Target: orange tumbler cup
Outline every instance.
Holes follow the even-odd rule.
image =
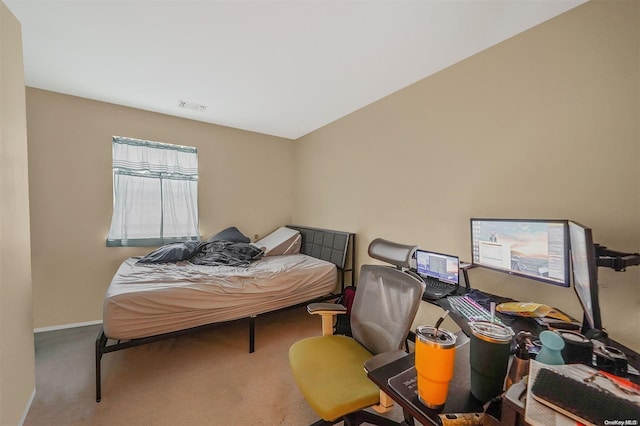
[[[417,375],[417,382],[418,396],[421,402],[431,409],[439,409],[443,407],[446,401],[450,381],[453,376],[454,368],[456,335],[448,331],[429,326],[421,326],[416,329],[415,364]]]

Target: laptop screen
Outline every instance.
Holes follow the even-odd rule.
[[[455,256],[438,253],[417,249],[415,253],[416,257],[416,271],[419,275],[436,279],[450,284],[459,285],[459,258]]]

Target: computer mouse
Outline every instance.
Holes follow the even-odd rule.
[[[475,289],[471,289],[467,295],[472,299],[482,305],[483,304],[489,304],[491,301],[491,297],[480,291]]]
[[[443,297],[443,294],[431,292],[424,292],[423,295],[423,300],[438,300]]]

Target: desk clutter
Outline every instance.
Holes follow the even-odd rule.
[[[531,366],[528,382],[529,389],[526,402],[525,417],[526,422],[532,425],[548,425],[559,424],[564,416],[586,425],[631,425],[636,424],[640,418],[640,392],[630,382],[622,380],[615,376],[601,373],[597,370],[581,364],[549,366],[534,361]]]
[[[567,322],[573,322],[572,318],[562,312],[561,311],[544,304],[529,302],[506,302],[500,304],[496,307],[497,311],[507,314],[535,318],[549,318]]]
[[[389,379],[389,386],[404,397],[413,406],[432,415],[437,413],[440,425],[487,424],[486,409],[497,402],[501,407],[510,387],[518,388],[518,396],[522,401],[521,424],[537,426],[554,426],[579,424],[590,425],[637,426],[640,419],[640,386],[627,378],[640,383],[640,372],[627,362],[627,357],[614,341],[591,339],[574,330],[546,327],[536,320],[537,314],[514,315],[526,320],[514,323],[503,313],[500,321],[492,308],[487,317],[466,316],[457,302],[462,296],[472,300],[466,296],[452,295],[443,300],[440,306],[450,308],[462,330],[457,336],[459,343],[449,337],[449,332],[436,327],[419,326],[416,330],[415,366]],[[441,347],[446,347],[456,354],[455,370],[451,373],[449,363],[444,367]],[[425,365],[441,372],[438,384],[421,376],[421,370],[428,370]],[[447,387],[450,380],[449,393],[435,403],[426,399],[435,390]],[[469,416],[462,415],[468,411],[454,412],[453,416],[445,417],[451,408],[458,407],[466,397],[463,407],[472,410]],[[565,315],[551,308],[543,307],[544,315],[551,311],[555,317]],[[447,397],[456,400],[449,405]],[[499,420],[501,415],[499,409],[496,415]],[[434,375],[433,370],[423,374]],[[562,319],[574,322],[570,317]]]
[[[575,425],[640,426],[640,387],[631,382],[640,383],[640,356],[632,350],[610,339],[600,316],[597,268],[603,266],[623,271],[626,266],[640,265],[640,254],[607,251],[594,242],[592,229],[571,220],[471,218],[471,263],[460,262],[459,256],[407,246],[395,266],[421,279],[426,284],[422,300],[438,306],[450,315],[461,330],[453,340],[447,330],[438,330],[442,317],[434,327],[421,325],[414,332],[416,351],[408,361],[392,365],[383,372],[371,375],[373,381],[399,403],[422,423],[440,425],[489,425],[490,416],[503,424],[546,426]],[[484,268],[527,279],[573,290],[569,297],[576,297],[582,308],[582,320],[578,320],[554,307],[539,303],[519,301],[483,292],[470,286],[469,269]],[[617,266],[603,260],[611,255],[617,258]],[[501,408],[487,417],[488,410],[497,405]],[[455,358],[452,372],[451,357]]]

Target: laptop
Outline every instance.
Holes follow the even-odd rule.
[[[446,296],[454,292],[459,286],[459,257],[451,255],[419,249],[415,250],[416,264],[416,272],[423,280],[427,285],[423,296],[428,299],[436,300]]]

